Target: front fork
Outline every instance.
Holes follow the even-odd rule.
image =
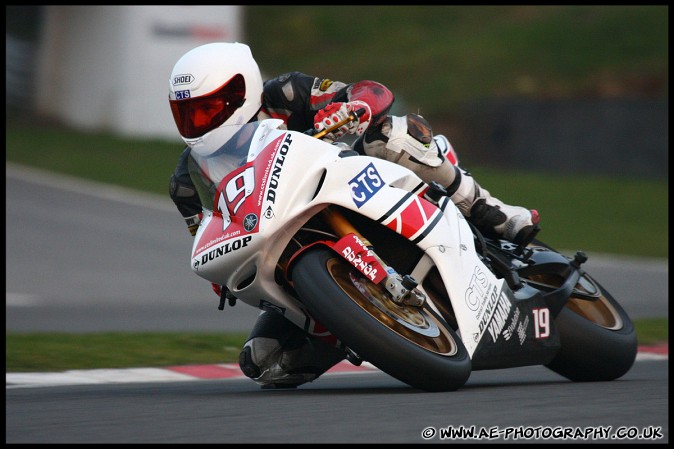
[[[383,269],[385,276],[381,282],[384,282],[384,286],[391,295],[394,302],[399,305],[416,306],[420,307],[424,305],[426,298],[424,294],[416,288],[418,284],[412,276],[408,275],[401,275],[392,267],[386,264],[375,252],[371,243],[355,229],[356,228],[339,212],[329,207],[321,211],[326,221],[340,238],[345,238],[354,235],[367,251],[367,257],[373,257],[376,261]]]

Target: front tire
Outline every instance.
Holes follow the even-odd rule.
[[[428,391],[453,391],[464,385],[471,373],[471,362],[466,349],[452,328],[427,305],[421,307],[397,306],[383,287],[372,282],[330,249],[319,247],[308,251],[299,258],[292,270],[292,277],[295,289],[302,302],[313,316],[359,356],[393,377],[414,387]]]

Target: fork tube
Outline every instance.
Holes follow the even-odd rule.
[[[404,284],[402,276],[392,267],[385,263],[373,249],[373,245],[365,237],[361,235],[351,223],[338,211],[328,207],[326,207],[322,212],[326,220],[331,226],[337,235],[341,238],[349,234],[352,234],[359,238],[370,252],[384,269],[386,273],[386,277],[384,281],[384,286],[392,296],[394,302],[398,304],[405,304],[419,306],[423,305],[425,298],[420,292],[413,292],[417,284],[411,276],[405,276],[414,284]]]
[[[372,244],[360,234],[352,224],[338,211],[329,207],[322,210],[322,212],[328,222],[340,238],[351,233],[355,235],[369,247],[372,247]]]

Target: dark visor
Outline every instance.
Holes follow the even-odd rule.
[[[178,100],[169,100],[174,119],[181,135],[186,138],[194,138],[199,137],[216,128],[226,121],[237,109],[243,105],[245,97],[245,80],[241,74],[237,74],[216,91],[201,97]]]

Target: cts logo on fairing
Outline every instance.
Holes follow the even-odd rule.
[[[368,201],[383,187],[384,182],[372,162],[370,164],[351,180],[349,182],[352,198],[357,207],[359,208]]]
[[[475,267],[468,288],[465,293],[465,303],[471,311],[477,311],[482,303],[483,304],[487,295],[489,284],[487,277],[478,267]]]

